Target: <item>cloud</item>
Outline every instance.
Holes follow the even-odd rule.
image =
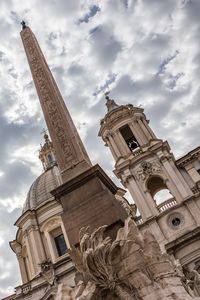
[[[0,136],[1,143],[0,152],[0,265],[0,298],[10,292],[10,288],[20,283],[18,275],[14,278],[11,274],[19,274],[16,260],[7,243],[15,237],[15,230],[13,224],[20,214],[22,206],[31,183],[43,170],[38,158],[38,148],[42,140],[41,131],[45,126],[40,106],[20,38],[20,21],[25,18],[35,34],[53,73],[67,105],[83,139],[93,163],[100,163],[114,180],[119,184],[112,172],[114,161],[108,149],[98,136],[99,122],[106,112],[104,92],[111,89],[111,96],[119,104],[133,103],[135,105],[142,105],[153,129],[159,138],[168,139],[176,156],[183,155],[198,145],[200,122],[198,113],[200,94],[200,42],[199,38],[200,24],[199,16],[200,2],[193,0],[164,0],[112,0],[102,1],[98,0],[76,1],[72,0],[46,1],[32,0],[27,1],[11,0],[1,0],[0,5]],[[8,263],[2,271],[2,259]]]
[[[86,22],[84,23],[88,23],[92,17],[94,17],[100,10],[100,9],[97,5],[93,5],[89,7],[89,12],[85,14],[82,18],[79,19],[79,23]]]

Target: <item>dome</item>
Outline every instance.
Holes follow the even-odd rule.
[[[53,167],[48,169],[37,178],[33,183],[28,193],[23,209],[23,213],[27,211],[28,210],[32,210],[44,204],[44,203],[54,199],[54,198],[50,193],[50,192],[61,184],[61,180],[59,171],[58,167],[54,165]]]

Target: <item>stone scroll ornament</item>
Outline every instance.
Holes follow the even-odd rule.
[[[68,300],[137,300],[181,300],[200,299],[189,294],[183,283],[184,276],[180,268],[178,268],[175,260],[165,253],[161,253],[159,245],[152,234],[148,231],[142,235],[135,223],[131,218],[127,218],[124,227],[119,229],[115,241],[111,240],[109,237],[105,237],[105,232],[106,226],[102,226],[91,233],[89,227],[82,228],[80,232],[80,248],[71,247],[70,255],[75,264],[78,273],[75,287],[71,288],[62,284],[58,288],[57,300],[63,299]]]

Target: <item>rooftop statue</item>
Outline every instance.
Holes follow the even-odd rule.
[[[23,31],[26,27],[27,28],[26,24],[24,20],[23,19],[21,23],[22,27]]]

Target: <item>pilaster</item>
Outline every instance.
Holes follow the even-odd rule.
[[[21,253],[17,253],[17,257],[20,269],[21,276],[23,284],[27,282],[28,282],[29,279],[28,276],[25,264],[24,258],[23,258]]]

